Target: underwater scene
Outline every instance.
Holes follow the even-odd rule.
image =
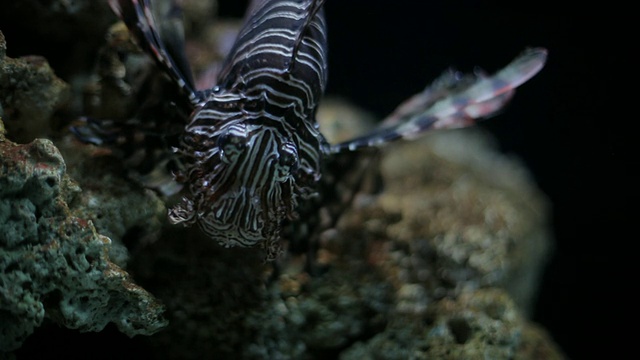
[[[332,74],[345,75],[332,51],[331,21],[323,0],[264,0],[226,6],[214,0],[173,0],[47,1],[28,0],[12,3],[0,1],[0,178],[0,360],[56,357],[104,359],[127,355],[145,359],[565,359],[565,355],[544,327],[532,321],[543,274],[554,248],[550,203],[521,159],[503,153],[486,130],[474,126],[477,121],[509,114],[509,102],[522,95],[515,90],[543,71],[548,51],[528,42],[490,69],[441,67],[435,77],[404,79],[415,91],[401,97],[386,115],[355,101],[332,84]],[[7,17],[49,24],[26,32]],[[391,98],[401,96],[396,89],[384,88]],[[471,58],[463,62],[483,66]]]

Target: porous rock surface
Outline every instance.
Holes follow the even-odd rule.
[[[65,327],[87,331],[100,331],[111,321],[129,336],[154,333],[166,324],[162,316],[164,308],[153,296],[135,284],[127,273],[109,260],[110,239],[97,233],[92,223],[77,216],[67,205],[81,190],[66,174],[66,167],[61,155],[50,140],[37,139],[28,144],[20,145],[13,143],[0,134],[0,354],[16,349],[46,318]],[[1,119],[0,130],[5,131]]]

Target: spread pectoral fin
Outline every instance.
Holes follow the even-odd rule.
[[[377,147],[398,139],[412,139],[420,136],[428,130],[464,127],[473,124],[475,120],[489,117],[501,109],[512,97],[516,88],[538,73],[544,65],[547,54],[547,50],[538,48],[525,51],[504,68],[490,77],[480,73],[463,76],[455,72],[447,72],[422,92],[407,100],[382,122],[379,128],[364,136],[332,146],[330,152],[335,153],[371,147]]]

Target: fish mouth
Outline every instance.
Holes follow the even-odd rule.
[[[253,247],[257,245],[266,246],[262,242],[276,242],[279,238],[280,228],[284,220],[290,217],[291,208],[284,206],[285,202],[281,197],[271,198],[266,189],[255,190],[241,187],[236,189],[227,189],[223,192],[213,192],[194,201],[193,198],[184,197],[181,202],[169,210],[169,219],[172,224],[196,225],[210,238],[223,247]],[[281,185],[274,192],[279,195],[284,192]],[[268,207],[276,203],[275,207]]]
[[[317,181],[317,171],[307,170],[310,162],[299,158],[298,145],[272,130],[262,130],[253,134],[241,147],[239,139],[230,135],[220,139],[214,151],[199,159],[187,167],[185,181],[188,194],[181,203],[172,208],[169,213],[170,222],[186,225],[196,225],[210,238],[225,247],[262,247],[270,254],[278,252],[281,229],[285,221],[294,219],[299,200],[307,197],[313,192],[309,183]]]

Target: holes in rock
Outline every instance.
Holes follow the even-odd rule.
[[[75,271],[75,263],[69,254],[65,253],[64,252],[63,256],[66,262],[68,267],[74,269]]]
[[[13,262],[6,266],[5,270],[4,268],[4,273],[7,274],[17,270],[21,267],[20,266],[18,262]]]
[[[25,281],[20,285],[22,285],[21,287],[25,290],[30,292],[31,291],[33,287],[33,283],[30,281]]]
[[[58,309],[60,303],[62,299],[62,295],[61,291],[56,289],[48,293],[43,295],[42,300],[42,302],[45,308],[47,308],[48,315],[52,315],[50,313],[55,310],[53,309]]]
[[[435,314],[431,313],[427,313],[423,318],[422,320],[424,325],[428,327],[430,327],[434,324],[436,319]]]
[[[57,179],[53,177],[47,177],[45,180],[45,184],[50,187],[52,188],[56,186],[57,184]]]
[[[460,318],[455,318],[448,321],[448,326],[451,332],[455,339],[456,343],[461,344],[465,344],[470,338],[473,332],[471,327],[466,319]]]

